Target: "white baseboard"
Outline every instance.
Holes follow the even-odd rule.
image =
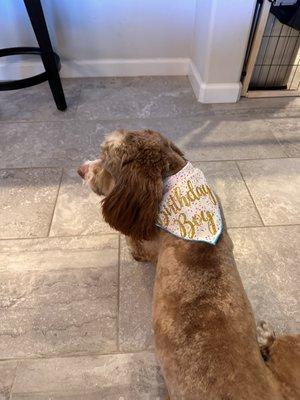
[[[63,61],[60,73],[61,77],[77,78],[82,77],[105,77],[114,76],[118,77],[133,76],[144,76],[159,75],[163,76],[178,75],[188,75],[195,94],[198,101],[205,103],[228,103],[238,101],[241,90],[241,83],[224,83],[208,84],[203,82],[199,73],[193,62],[188,58],[157,58],[155,59],[115,59],[67,61]],[[43,66],[40,60],[22,61],[15,62],[0,63],[0,80],[7,80],[20,79],[38,74],[43,71]]]
[[[241,83],[206,83],[202,81],[200,74],[198,70],[192,61],[191,61],[189,65],[189,69],[188,76],[196,97],[199,102],[204,103],[228,103],[237,102],[239,99],[241,91]]]
[[[62,61],[62,66],[60,74],[63,77],[73,78],[78,77],[104,77],[115,76],[119,77],[130,76],[170,75],[188,75],[188,67],[190,62],[189,58],[154,58],[152,59],[114,59],[92,60],[82,60]],[[43,67],[41,61],[29,61],[9,62],[0,64],[0,80],[22,79],[39,73],[43,71]]]
[[[64,61],[62,65],[61,76],[66,77],[95,77],[99,76],[104,77],[115,76],[119,77],[130,76],[171,75],[188,75],[189,58],[158,58],[156,59],[113,59],[95,60],[73,61]]]
[[[188,77],[192,87],[197,100],[200,100],[201,86],[202,88],[203,83],[197,68],[195,66],[192,60],[191,62],[190,60],[188,72]]]

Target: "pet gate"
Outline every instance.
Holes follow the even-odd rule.
[[[256,5],[243,71],[243,76],[242,80],[243,84],[242,95],[249,97],[265,97],[296,96],[300,96],[300,0],[278,0],[274,1],[266,0],[258,0]]]

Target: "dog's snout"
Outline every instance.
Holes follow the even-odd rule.
[[[90,166],[86,163],[83,164],[79,167],[77,171],[80,177],[84,179],[85,179],[85,176],[88,171],[89,167]]]

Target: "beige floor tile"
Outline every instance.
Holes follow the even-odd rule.
[[[263,160],[238,162],[241,171],[264,223],[267,225],[279,225],[296,224],[300,223],[300,199],[299,195],[300,191],[300,159],[274,159],[272,160]]]
[[[151,313],[152,305],[152,293],[155,271],[155,267],[147,263],[138,263],[132,259],[124,238],[122,238],[121,243],[120,272],[120,294],[119,317],[119,346],[122,351],[135,351],[153,347],[152,322],[152,317]]]
[[[263,224],[256,210],[250,195],[242,178],[235,162],[201,162],[199,163],[193,163],[193,165],[201,169],[204,173],[208,182],[212,187],[219,198],[222,206],[227,226],[228,227],[259,226]]]
[[[15,378],[17,365],[17,362],[2,362],[4,361],[0,362],[0,400],[10,400],[10,394],[12,385]]]
[[[37,241],[27,240],[27,248],[24,240],[4,248],[5,252],[0,253],[1,260],[0,285],[0,359],[64,354],[101,353],[116,351],[117,341],[117,306],[118,254],[118,236],[111,235],[104,239],[102,235],[97,246],[93,236],[91,246],[86,240],[81,242],[72,238],[65,238],[59,242],[48,239],[51,243],[47,249],[46,243],[29,243]]]
[[[64,120],[74,118],[77,109],[81,88],[81,84],[80,80],[74,79],[63,79],[62,82],[68,107],[63,113],[57,109],[47,81],[40,85],[18,90],[2,92],[0,99],[0,121],[31,121]]]
[[[270,118],[274,119],[284,117],[300,117],[300,102],[299,97],[289,97],[267,98],[242,98],[236,103],[231,103],[213,104],[212,107],[213,110],[216,115],[232,116],[236,115],[240,116],[245,115],[260,115],[263,117]]]
[[[272,127],[272,132],[273,134],[281,145],[286,155],[290,157],[300,157],[300,114],[298,118],[289,118],[279,119],[279,118],[272,122],[269,122]]]
[[[9,271],[13,272],[36,271],[89,268],[110,267],[115,267],[118,262],[118,234],[111,234],[109,235],[74,237],[44,238],[38,239],[0,240],[0,272],[5,272]]]
[[[64,121],[35,122],[13,123],[0,123],[0,168],[41,167],[53,167],[64,166],[67,168],[74,165],[78,165],[87,159],[93,159],[98,155],[100,142],[103,140],[103,133],[108,131],[102,125],[94,121],[62,120]]]
[[[82,84],[81,94],[76,115],[78,119],[97,119],[99,120],[133,118],[151,118],[212,114],[211,105],[207,104],[202,104],[197,101],[187,77],[148,76],[148,77],[109,78],[88,80]]]
[[[156,130],[164,134],[173,141],[184,151],[187,158],[192,161],[232,160],[241,159],[274,158],[286,157],[285,149],[278,142],[273,134],[276,130],[276,120],[257,115],[250,117],[233,116],[232,118],[204,115],[195,117],[147,118],[98,121],[91,120],[87,121],[79,120],[48,122],[8,123],[0,123],[0,167],[32,167],[39,166],[52,167],[63,166],[68,169],[72,166],[78,166],[87,159],[94,159],[99,157],[99,147],[106,134],[116,129],[128,129],[137,130],[146,128]],[[296,129],[297,119],[288,120],[292,131]]]
[[[0,170],[0,239],[7,238],[18,238],[47,236],[49,230],[54,208],[60,180],[62,171],[59,169],[16,169]]]
[[[300,255],[299,245],[300,239],[300,226],[292,227],[275,227],[240,229],[234,229],[230,230],[230,235],[233,240],[235,257],[243,283],[253,308],[257,320],[264,320],[272,325],[277,333],[299,333],[300,327],[300,275],[299,271]]]
[[[269,121],[272,126],[267,125],[264,118],[261,119],[255,115],[245,118],[236,115],[231,118],[205,116],[189,118],[179,118],[155,120],[155,119],[144,121],[142,126],[154,129],[166,135],[169,139],[173,140],[176,144],[185,154],[189,160],[194,161],[229,160],[286,157],[282,148],[273,135],[273,130],[277,123]]]
[[[54,213],[53,220],[50,232],[50,236],[74,235],[83,235],[115,232],[103,219],[101,209],[101,198],[93,192],[87,185],[83,185],[83,181],[78,175],[75,168],[64,171],[64,172]]]
[[[45,360],[29,360],[21,363],[13,389],[12,400],[22,399],[41,400],[51,399],[56,400],[94,400],[98,399],[105,400],[160,400],[165,399],[165,391],[163,382],[153,354],[148,352],[141,353],[69,358],[57,358]]]

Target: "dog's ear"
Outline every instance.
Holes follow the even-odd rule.
[[[159,205],[162,199],[163,191],[162,173],[160,168],[149,168],[146,164],[136,159],[123,164],[114,188],[110,194],[102,201],[102,212],[105,220],[110,226],[124,234],[133,238],[141,240],[149,240],[155,235],[156,229],[155,224],[157,220]]]
[[[169,141],[169,145],[172,150],[180,156],[184,158],[185,158],[184,155],[184,153],[171,141]]]

